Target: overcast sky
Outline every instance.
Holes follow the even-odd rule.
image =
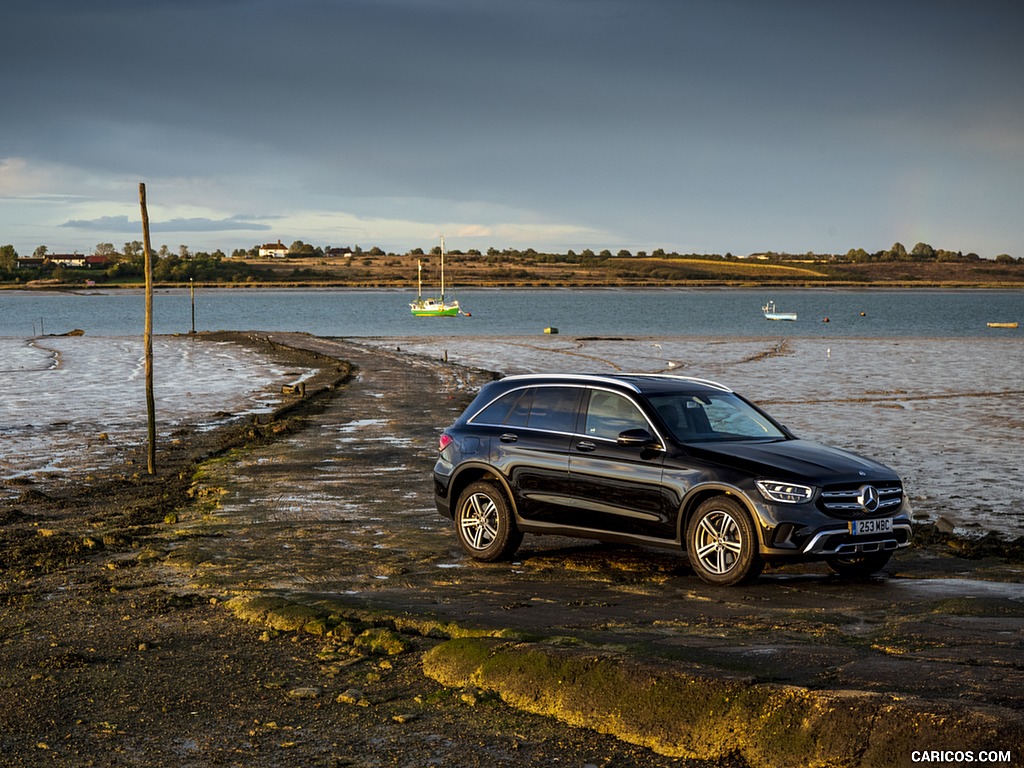
[[[45,244],[51,253],[91,252],[97,243],[142,240],[137,184],[146,182],[153,247],[231,250],[276,241],[398,250],[434,246],[443,233],[450,248],[623,249],[709,253],[877,251],[899,242],[981,254],[1024,256],[1024,4],[1019,2],[855,0],[247,0],[6,0],[0,10],[0,244],[12,243],[23,257]]]

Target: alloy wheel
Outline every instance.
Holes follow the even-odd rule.
[[[708,572],[717,575],[723,575],[729,572],[737,563],[742,552],[742,534],[736,520],[726,512],[718,510],[707,514],[700,520],[695,537],[695,555]]]
[[[499,530],[498,510],[493,499],[483,493],[474,493],[465,502],[460,518],[460,524],[464,541],[476,550],[486,550],[498,536]]]

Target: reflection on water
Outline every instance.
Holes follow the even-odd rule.
[[[0,339],[0,388],[0,437],[4,443],[0,461],[0,479],[51,473],[87,472],[123,460],[126,453],[145,442],[146,414],[143,344],[136,338],[47,337],[34,340]],[[270,411],[280,398],[268,389],[286,372],[259,354],[229,343],[219,343],[184,337],[155,338],[153,376],[158,436],[165,439],[181,424],[213,424],[223,420],[226,414],[251,414]],[[15,487],[6,488],[7,496],[18,493]]]
[[[718,289],[513,289],[461,290],[458,297],[473,317],[414,318],[408,310],[409,292],[394,290],[321,289],[317,290],[223,289],[198,290],[195,301],[196,330],[299,331],[321,336],[536,335],[549,326],[571,335],[654,335],[788,337],[985,337],[1013,335],[1014,331],[988,329],[986,322],[1024,320],[1024,295],[1019,291],[979,290],[941,291],[934,290]],[[82,329],[89,335],[124,336],[143,333],[144,294],[135,290],[94,290],[72,293],[0,292],[0,336],[24,337]],[[187,333],[191,326],[191,301],[187,289],[159,290],[154,298],[154,332],[158,334]],[[798,313],[798,322],[767,321],[761,310],[767,300],[774,300],[779,309]]]
[[[54,369],[60,365],[59,351],[46,346],[46,340],[29,340],[21,343],[3,344],[3,356],[0,360],[0,375],[12,375],[23,372]]]

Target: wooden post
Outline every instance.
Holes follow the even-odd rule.
[[[152,261],[145,183],[139,183],[139,191],[144,243],[145,287],[145,324],[144,329],[145,363],[144,367],[146,392],[148,431],[148,472],[151,476],[156,473],[155,461],[156,443],[155,408],[153,385],[152,315],[153,305],[153,284]]]

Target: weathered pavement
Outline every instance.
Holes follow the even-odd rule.
[[[480,566],[461,556],[450,524],[434,511],[430,475],[438,431],[452,421],[487,374],[337,340],[275,333],[274,341],[352,362],[358,373],[310,429],[208,467],[202,482],[205,497],[219,502],[183,521],[168,558],[175,578],[205,592],[230,596],[280,596],[326,615],[372,615],[397,627],[449,636],[477,634],[519,639],[451,641],[428,654],[427,671],[448,684],[480,683],[522,707],[607,731],[666,753],[705,758],[739,753],[752,765],[911,765],[913,750],[998,750],[1024,761],[1024,672],[1022,666],[1024,595],[1019,572],[996,561],[967,561],[931,548],[898,554],[884,577],[852,583],[827,575],[824,566],[778,569],[742,589],[717,589],[700,583],[677,554],[528,536],[515,563]],[[704,704],[688,725],[663,720],[678,715],[699,691]]]

